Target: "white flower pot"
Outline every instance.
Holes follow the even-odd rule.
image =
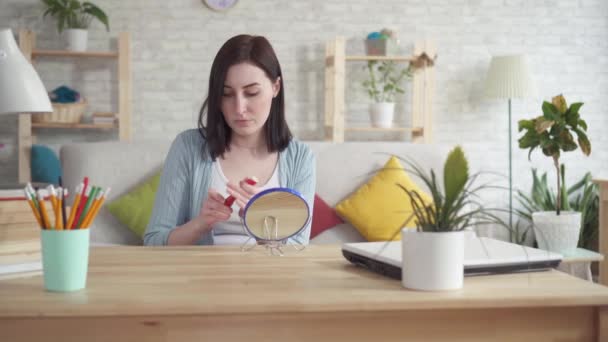
[[[455,232],[419,232],[415,230],[404,228],[402,232],[402,285],[407,288],[416,290],[433,291],[454,290],[463,288],[464,266],[464,254],[465,232],[461,231]]]
[[[534,233],[540,249],[551,251],[562,254],[574,251],[577,247],[581,228],[581,212],[562,211],[559,216],[553,211],[545,211],[543,212],[536,212],[532,214]]]
[[[370,104],[370,115],[371,123],[373,127],[386,128],[392,127],[395,107],[395,103],[385,102],[375,103]]]
[[[68,29],[64,31],[64,36],[66,45],[66,49],[72,51],[86,51],[87,49],[88,31],[85,29]]]

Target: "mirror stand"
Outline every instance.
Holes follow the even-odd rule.
[[[281,248],[288,244],[288,239],[279,240],[279,222],[277,217],[269,215],[264,217],[263,231],[264,233],[263,239],[257,239],[250,235],[248,239],[241,245],[241,251],[247,252],[259,245],[265,246],[269,254],[275,256],[283,256],[285,251]],[[299,243],[289,242],[290,245],[298,252],[303,250],[306,246]],[[256,240],[254,244],[249,244],[250,240]]]

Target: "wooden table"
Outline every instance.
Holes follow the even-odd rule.
[[[294,251],[283,257],[269,257],[261,247],[246,253],[235,247],[126,247],[98,247],[91,250],[87,289],[68,294],[45,292],[40,276],[0,281],[0,341],[205,341],[274,341],[402,341],[406,339],[432,341],[608,341],[608,288],[555,271],[507,275],[467,277],[462,290],[446,292],[418,292],[404,289],[399,281],[382,277],[351,265],[342,256],[338,246],[311,246],[299,253]]]

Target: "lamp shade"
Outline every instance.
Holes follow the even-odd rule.
[[[10,29],[6,29],[0,28],[0,114],[27,112],[52,112],[53,110],[46,90],[42,82],[32,66],[23,55],[16,44],[14,37]]]
[[[532,79],[529,72],[527,59],[525,55],[513,55],[511,56],[494,56],[491,61],[486,80],[485,85],[486,96],[489,98],[502,99],[534,97],[537,93],[536,85]]]

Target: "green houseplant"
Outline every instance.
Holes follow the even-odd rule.
[[[466,228],[480,224],[502,222],[488,209],[483,207],[478,195],[481,190],[488,188],[488,184],[475,184],[480,173],[470,174],[467,160],[461,147],[457,146],[449,154],[444,164],[442,187],[433,169],[427,173],[412,161],[406,159],[402,159],[409,167],[412,174],[420,178],[430,192],[432,203],[425,204],[420,194],[399,185],[407,194],[411,202],[416,222],[416,230],[405,228],[401,231],[403,254],[402,282],[405,287],[424,290],[446,290],[462,288],[463,278],[464,239]]]
[[[552,159],[556,171],[557,193],[555,204],[555,211],[536,212],[532,214],[536,239],[540,248],[561,253],[566,253],[576,248],[578,242],[581,223],[581,213],[572,211],[562,212],[562,196],[564,196],[561,184],[559,159],[562,153],[576,150],[579,146],[584,154],[588,156],[591,152],[591,145],[586,133],[587,125],[580,115],[579,111],[583,103],[574,103],[568,106],[565,99],[561,94],[552,98],[552,102],[545,101],[542,106],[543,115],[530,120],[519,120],[519,132],[524,131],[524,135],[518,140],[520,149],[529,149],[528,158],[536,148],[540,148],[544,154]],[[573,134],[578,137],[575,141]]]
[[[361,83],[373,102],[370,106],[370,116],[373,126],[386,128],[392,126],[396,96],[405,92],[403,88],[405,81],[412,78],[413,72],[413,68],[410,64],[408,67],[398,68],[396,62],[392,61],[376,61],[374,60],[367,63],[368,78]]]
[[[107,31],[109,31],[109,21],[105,12],[93,3],[87,1],[81,2],[78,0],[41,0],[44,6],[43,18],[49,16],[55,18],[58,32],[61,33],[65,32],[68,50],[82,51],[86,50],[87,30],[94,18],[103,23]]]
[[[412,76],[413,68],[410,66],[399,69],[395,61],[369,61],[367,64],[367,69],[369,78],[362,83],[370,98],[375,102],[394,102],[396,95],[404,93],[403,85],[405,80],[410,79]]]
[[[399,185],[407,194],[411,201],[416,219],[417,232],[442,232],[461,231],[475,223],[489,219],[494,219],[494,215],[490,215],[477,200],[479,191],[488,187],[484,185],[478,186],[474,184],[479,174],[470,175],[466,157],[461,147],[457,146],[449,154],[444,164],[443,177],[443,190],[433,169],[427,173],[410,160],[403,160],[410,167],[413,174],[422,180],[430,192],[433,202],[431,206],[424,206],[421,196],[415,191],[411,191]]]

